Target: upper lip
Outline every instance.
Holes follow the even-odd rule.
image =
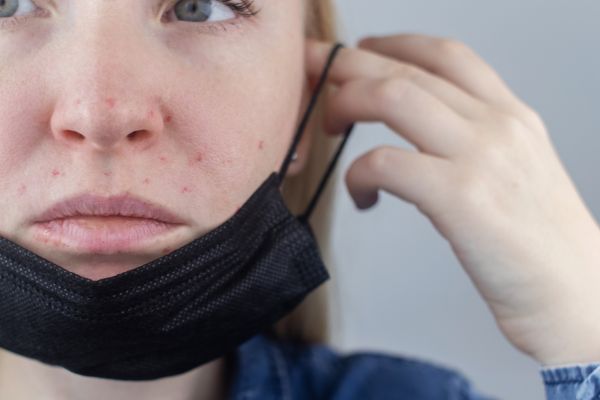
[[[177,224],[183,223],[183,219],[174,213],[147,200],[139,198],[130,194],[115,195],[106,197],[89,193],[84,193],[56,203],[37,217],[36,222],[47,222],[53,220],[81,216],[119,216],[140,218],[157,220],[163,222]]]

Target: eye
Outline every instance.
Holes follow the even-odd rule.
[[[31,0],[22,1],[20,0],[0,0],[0,20],[3,18],[9,18],[21,16],[21,15],[33,12],[37,7]],[[26,5],[23,7],[19,7],[23,3]],[[17,14],[17,11],[22,11],[21,13]]]
[[[236,17],[236,14],[231,6],[222,1],[210,0],[180,0],[174,5],[173,12],[177,18],[184,21],[199,22],[217,22],[232,19]]]

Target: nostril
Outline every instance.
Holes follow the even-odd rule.
[[[143,140],[148,136],[151,134],[147,131],[143,130],[139,130],[133,132],[128,135],[128,139],[131,141],[138,141]]]
[[[80,141],[84,139],[84,136],[77,132],[69,130],[65,130],[64,133],[64,137],[67,139],[71,140],[71,139]]]

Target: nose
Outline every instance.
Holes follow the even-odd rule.
[[[108,91],[102,91],[83,94],[79,97],[71,97],[55,108],[51,122],[51,128],[55,139],[71,146],[91,148],[98,151],[107,152],[115,151],[119,147],[130,147],[138,150],[147,148],[156,142],[164,127],[159,101],[148,99],[132,90],[128,95],[118,92],[110,96]]]
[[[89,15],[86,24],[75,25],[69,35],[62,38],[59,46],[63,46],[56,64],[52,66],[61,78],[55,90],[58,94],[50,122],[53,137],[62,143],[80,148],[113,153],[117,149],[145,149],[156,143],[164,129],[165,119],[164,102],[160,94],[168,92],[163,80],[157,78],[157,57],[151,55],[152,44],[150,38],[144,36],[142,29],[130,27],[131,21],[112,20],[110,24],[104,23],[98,18]]]

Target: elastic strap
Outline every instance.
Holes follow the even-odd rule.
[[[338,52],[344,45],[340,43],[336,43],[332,49],[322,73],[295,135],[292,143],[278,174],[281,183],[285,176],[294,153],[306,128],[307,124],[317,102],[319,96],[327,79],[330,68]],[[355,126],[352,123],[346,131],[342,140],[338,147],[323,176],[305,211],[298,217],[301,221],[306,222],[312,213],[316,205],[318,200],[325,188],[327,182],[332,173],[346,143],[350,134]]]

